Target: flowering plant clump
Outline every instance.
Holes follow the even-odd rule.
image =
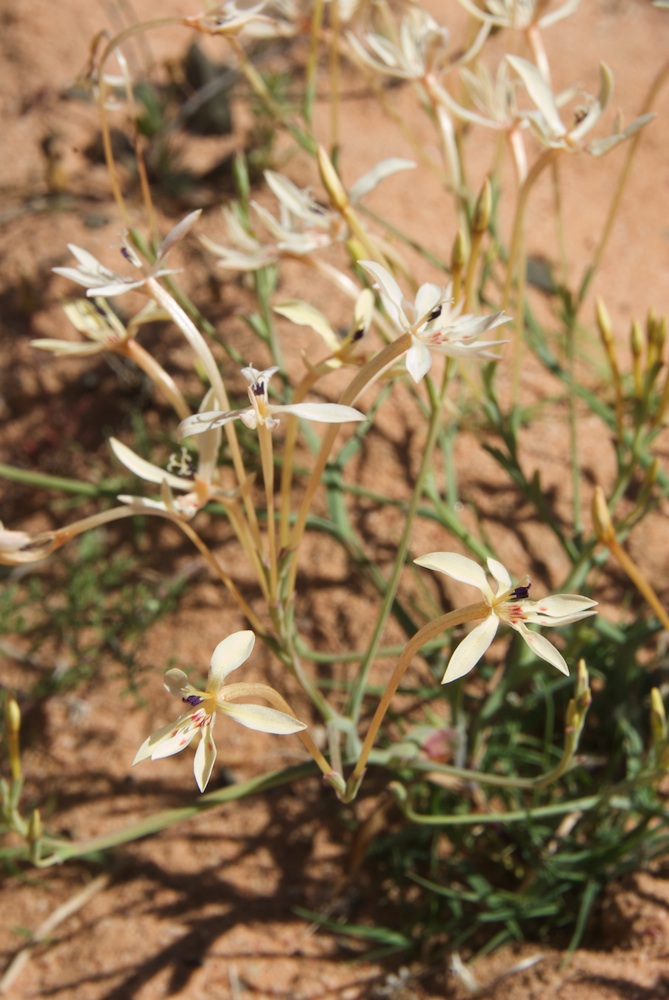
[[[53,270],[80,298],[66,302],[64,328],[33,343],[67,380],[78,367],[107,362],[125,381],[113,407],[101,402],[100,455],[71,447],[58,468],[26,469],[30,449],[0,470],[14,485],[57,489],[70,499],[42,513],[2,510],[0,553],[16,624],[32,657],[42,575],[29,591],[30,566],[93,530],[100,548],[150,563],[151,599],[133,600],[119,635],[106,633],[119,616],[105,613],[107,561],[71,592],[59,576],[55,613],[63,640],[63,605],[71,609],[71,632],[94,630],[80,613],[82,594],[93,604],[96,653],[86,665],[105,684],[101,651],[114,649],[140,687],[131,632],[153,643],[152,622],[173,609],[164,593],[190,590],[180,614],[198,612],[194,650],[218,639],[203,688],[178,667],[167,669],[162,686],[181,703],[179,716],[164,724],[149,680],[151,722],[137,724],[135,764],[176,755],[194,743],[195,811],[316,777],[344,804],[367,794],[353,865],[383,828],[391,906],[405,889],[431,897],[412,930],[387,940],[409,950],[428,937],[451,948],[496,930],[495,942],[516,939],[537,920],[574,929],[574,947],[603,878],[630,869],[631,850],[647,860],[667,852],[669,813],[659,791],[669,763],[669,733],[661,694],[647,679],[662,668],[661,629],[669,630],[669,615],[627,538],[669,495],[660,448],[669,415],[668,320],[641,301],[623,353],[619,314],[612,320],[602,299],[602,270],[633,165],[649,134],[662,147],[657,98],[669,79],[665,55],[631,124],[612,111],[613,75],[602,60],[593,97],[578,84],[554,90],[553,39],[592,38],[574,19],[589,16],[577,0],[459,0],[466,30],[414,2],[225,0],[205,12],[187,11],[96,38],[84,83],[96,98],[118,220],[112,242],[123,259],[118,273],[103,251],[69,243],[76,263]],[[184,146],[198,162],[197,137],[175,143],[173,132],[209,102],[219,78],[190,95],[173,121],[172,95],[144,121],[136,106],[154,82],[136,78],[130,44],[165,25],[206,34],[227,65],[217,102],[229,85],[256,125],[234,139],[234,200],[203,174],[184,195],[185,217],[166,222],[161,173]],[[10,693],[5,723],[9,777],[0,779],[4,821],[25,857],[41,867],[93,854],[179,822],[185,811],[171,810],[81,843],[43,831],[39,788],[25,816],[18,701]],[[587,153],[589,172],[616,146],[600,189],[610,195],[597,228],[588,213],[590,258],[571,230],[581,174],[560,167]],[[217,788],[215,738],[224,742],[226,718],[243,725],[245,779]],[[118,126],[134,127],[140,197],[128,201],[112,138]],[[230,680],[257,642],[267,650],[273,684]],[[267,772],[256,734],[291,735],[291,763]],[[476,602],[442,608],[434,589],[444,578],[477,589]],[[371,136],[343,124],[352,93],[361,104]],[[471,673],[495,640],[502,667]],[[501,560],[513,556],[533,572],[515,584]],[[606,494],[580,424],[603,454]],[[538,220],[537,185],[550,180],[551,197]],[[51,443],[67,422],[48,419]],[[541,630],[566,628],[555,646]],[[222,585],[220,606],[213,606],[211,581]],[[80,563],[94,546],[69,547]],[[550,226],[540,225],[548,203],[556,210]],[[625,575],[607,577],[610,557]],[[636,106],[622,87],[621,107]],[[535,586],[554,594],[534,600]]]

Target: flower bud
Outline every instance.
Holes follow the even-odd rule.
[[[608,508],[605,496],[600,486],[596,486],[593,497],[592,508],[592,514],[594,530],[600,542],[608,546],[610,542],[615,541],[615,531]]]
[[[472,233],[475,235],[481,235],[487,231],[490,220],[492,209],[492,190],[489,178],[486,178],[477,201],[475,207],[472,219]]]
[[[658,688],[651,689],[651,699],[650,722],[653,747],[658,754],[662,751],[667,739],[667,722],[665,710],[661,694]]]
[[[633,366],[634,388],[635,394],[638,399],[641,399],[643,392],[643,381],[642,358],[644,339],[644,335],[641,326],[637,320],[633,321],[630,333],[630,342],[632,354]]]
[[[5,703],[5,725],[9,760],[13,780],[17,782],[21,775],[19,736],[21,723],[21,713],[18,703],[13,695],[7,695]]]
[[[324,148],[319,145],[317,156],[320,175],[324,186],[330,198],[331,204],[340,212],[345,211],[349,206],[349,200],[347,194],[335,169]]]

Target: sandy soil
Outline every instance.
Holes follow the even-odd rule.
[[[454,997],[656,1000],[669,995],[669,886],[661,871],[638,873],[609,889],[584,946],[565,964],[563,952],[531,945],[502,950],[460,974],[444,956],[405,966],[360,960],[361,947],[316,929],[295,913],[295,907],[364,921],[374,919],[375,871],[365,866],[351,875],[352,816],[314,779],[209,812],[179,827],[124,848],[103,865],[77,863],[44,872],[9,873],[0,896],[0,967],[20,958],[6,983],[7,996],[119,1000],[162,998],[389,998],[400,1000]],[[97,133],[95,110],[67,92],[76,70],[85,65],[91,38],[105,22],[119,28],[119,10],[78,0],[36,1],[0,10],[0,87],[6,154],[0,160],[0,244],[2,461],[55,474],[98,477],[111,469],[105,442],[110,433],[127,434],[138,385],[122,381],[101,362],[57,363],[29,347],[32,337],[67,335],[59,301],[73,289],[49,270],[68,261],[67,242],[81,244],[111,262],[121,226],[103,167],[88,150]],[[153,626],[137,648],[145,704],[130,696],[111,663],[100,663],[100,680],[28,708],[24,758],[29,797],[45,805],[57,788],[57,830],[77,838],[97,835],[163,808],[187,805],[193,798],[191,761],[185,755],[128,772],[137,745],[171,710],[157,680],[169,660],[204,667],[222,629],[218,593],[188,549],[163,529],[150,530],[147,572],[189,572],[192,583],[177,612]],[[658,119],[647,133],[594,294],[604,295],[619,332],[649,308],[669,312],[669,90],[657,102]],[[641,0],[584,0],[575,18],[549,36],[558,87],[579,79],[595,90],[598,58],[606,59],[617,77],[617,102],[633,117],[668,50],[669,17]],[[305,562],[309,597],[299,611],[314,621],[312,638],[329,648],[364,640],[370,595],[363,586],[351,595],[345,563],[330,559],[318,538]],[[564,166],[569,256],[575,270],[592,248],[606,198],[622,161],[619,152],[605,166],[575,157]],[[503,558],[518,567],[528,551],[546,585],[564,569],[540,531],[526,524],[523,537],[507,535],[513,500],[495,494],[497,471],[481,457],[462,485],[486,495],[481,511]],[[355,92],[346,100],[342,144],[343,175],[350,182],[383,155],[411,155],[394,129],[375,113],[368,95]],[[444,255],[453,239],[453,219],[434,216],[440,192],[427,184],[416,200],[403,205],[400,183],[391,179],[370,204],[392,200],[394,221]],[[224,756],[228,778],[243,779],[304,759],[298,746],[230,727]],[[243,286],[231,280],[213,296],[202,261],[193,253],[189,268],[190,293],[243,353],[250,340],[235,312],[249,302]],[[401,399],[394,419],[377,431],[382,463],[367,471],[377,490],[394,495],[408,471],[398,464],[421,429],[402,425]],[[547,415],[523,441],[548,487],[562,496],[567,442]],[[4,483],[0,517],[13,526],[45,524],[43,493]],[[652,579],[665,581],[667,534],[663,511],[630,543]],[[24,659],[21,645],[0,647],[1,684],[25,692],[52,663]],[[605,486],[612,469],[609,442],[591,436],[582,428],[584,476]],[[541,256],[550,237],[551,195],[548,185],[538,190],[531,209],[529,251]],[[183,53],[190,39],[173,29],[156,33],[150,49],[156,62]],[[364,513],[370,546],[394,535],[397,525],[372,510]],[[240,125],[232,138],[197,143],[198,154],[209,163],[244,139]],[[531,367],[523,373],[525,398],[543,398],[551,389]],[[284,685],[277,669],[261,652],[248,675]],[[158,205],[165,224],[191,207],[177,196]],[[299,293],[304,279],[289,267],[282,276],[286,295]],[[166,411],[148,399],[144,419],[155,430]],[[133,6],[136,18],[155,16],[155,4],[142,0]],[[203,231],[221,237],[215,212],[202,219]],[[290,169],[297,182],[315,182],[297,161]],[[425,528],[419,544],[441,547],[437,533]],[[224,632],[244,625],[226,608]],[[199,193],[208,204],[218,196],[204,181]],[[25,939],[41,930],[42,942],[24,951]],[[184,8],[172,0],[160,5],[160,14]],[[338,305],[330,300],[324,308],[336,322]],[[180,347],[165,334],[176,365]],[[399,87],[397,108],[411,107]],[[129,202],[141,213],[137,187]],[[62,503],[53,516],[68,520]]]

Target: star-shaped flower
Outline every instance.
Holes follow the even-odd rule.
[[[159,246],[155,261],[151,267],[146,267],[136,253],[126,236],[123,237],[121,252],[125,260],[141,272],[141,277],[136,278],[119,275],[100,263],[94,256],[84,249],[72,244],[67,245],[78,262],[78,267],[55,267],[54,272],[70,279],[87,289],[87,296],[110,298],[141,287],[149,279],[175,273],[174,269],[168,269],[163,266],[168,254],[175,244],[184,238],[201,214],[201,209],[191,213],[174,226]]]
[[[242,369],[242,373],[250,384],[248,390],[251,406],[243,409],[228,411],[207,411],[198,413],[181,422],[178,435],[182,438],[220,427],[233,420],[240,419],[250,428],[254,429],[261,424],[271,430],[280,423],[277,415],[290,414],[316,422],[335,423],[364,420],[366,416],[353,407],[331,403],[301,403],[281,405],[269,403],[268,386],[269,379],[278,369],[277,365],[261,372],[250,366]]]
[[[463,640],[450,658],[442,683],[449,683],[467,674],[484,654],[492,642],[502,621],[518,631],[535,654],[554,666],[566,676],[570,673],[562,654],[542,635],[528,629],[526,623],[549,627],[566,625],[594,614],[597,602],[581,595],[559,594],[536,601],[528,599],[530,585],[528,577],[515,587],[507,570],[502,564],[490,557],[487,561],[488,571],[497,584],[496,592],[492,589],[482,567],[467,557],[455,553],[433,552],[414,560],[418,565],[440,572],[453,579],[478,588],[490,612]]]
[[[569,0],[552,10],[546,11],[550,4],[543,0],[485,0],[485,10],[469,0],[459,0],[461,4],[469,12],[492,27],[515,29],[527,31],[536,25],[540,28],[545,28],[570,15],[579,6],[580,0]]]
[[[256,694],[262,697],[265,686],[260,684],[233,684],[226,686],[227,676],[249,658],[256,638],[251,630],[233,633],[217,645],[212,655],[206,689],[200,690],[191,685],[186,674],[181,669],[170,669],[165,675],[164,688],[190,706],[190,711],[180,716],[178,720],[155,731],[142,745],[137,752],[132,766],[148,758],[155,760],[176,754],[189,745],[196,734],[200,733],[201,739],[194,757],[194,775],[200,791],[204,791],[209,781],[217,753],[212,735],[217,711],[253,730],[282,735],[297,733],[305,729],[305,724],[288,714],[275,709],[253,704],[234,704],[230,699]]]
[[[432,362],[431,351],[452,357],[465,357],[474,356],[497,360],[497,355],[491,353],[490,348],[498,346],[499,341],[475,343],[477,337],[510,319],[501,312],[486,316],[476,317],[470,314],[461,315],[462,303],[453,304],[451,285],[445,288],[429,283],[423,284],[418,290],[413,306],[405,302],[400,287],[390,273],[379,264],[369,261],[359,261],[360,265],[374,278],[379,287],[384,307],[400,334],[411,333],[412,346],[407,353],[406,362],[409,373],[415,382],[419,382],[429,372]]]
[[[586,141],[586,135],[593,129],[611,100],[613,92],[613,75],[605,63],[600,63],[600,88],[597,98],[589,98],[586,105],[576,110],[573,123],[568,126],[564,124],[560,115],[557,102],[548,84],[536,66],[521,57],[507,55],[506,60],[519,75],[531,99],[536,107],[532,110],[518,112],[519,117],[527,122],[543,144],[550,148],[587,152],[594,156],[602,156],[634,134],[655,117],[651,113],[640,116],[623,129],[618,115],[612,133],[604,138]]]

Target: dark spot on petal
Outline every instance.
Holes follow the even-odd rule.
[[[511,597],[512,599],[523,600],[529,598],[529,592],[531,584],[529,582],[526,586],[519,586],[512,592]]]
[[[122,255],[129,263],[133,263],[133,257],[129,250],[125,247],[121,247],[120,251]]]
[[[265,385],[262,380],[258,380],[250,386],[252,393],[257,397],[262,397],[265,393]]]
[[[360,340],[363,336],[365,331],[364,328],[358,328],[351,336],[351,341],[356,342]]]
[[[427,322],[433,321],[437,319],[441,316],[443,307],[440,305],[433,309],[430,313],[427,318]]]
[[[189,704],[194,707],[202,703],[203,699],[197,695],[191,695],[182,699],[182,701]]]

